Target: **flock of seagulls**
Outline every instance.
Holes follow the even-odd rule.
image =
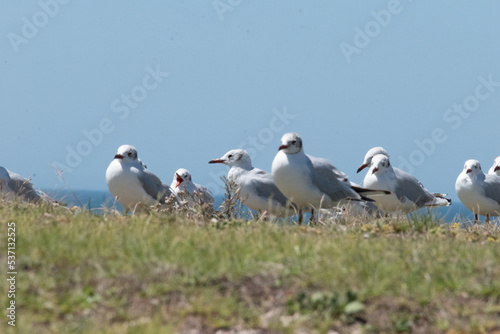
[[[299,224],[303,219],[303,213],[313,213],[325,209],[337,209],[342,206],[348,207],[357,214],[382,216],[394,213],[407,213],[425,207],[451,206],[451,199],[445,198],[446,194],[429,192],[417,178],[391,165],[388,153],[381,147],[376,147],[369,150],[357,172],[369,168],[361,186],[349,181],[346,174],[339,170],[326,159],[310,156],[305,153],[301,137],[295,133],[286,133],[282,138],[270,173],[253,166],[249,154],[243,149],[230,150],[221,157],[209,161],[210,164],[223,164],[229,167],[228,179],[235,182],[240,202],[252,210],[270,215],[283,217],[299,214]],[[149,205],[157,203],[164,203],[169,196],[176,196],[182,189],[192,195],[196,193],[201,194],[202,201],[212,205],[214,199],[206,188],[192,182],[191,174],[183,168],[176,171],[170,187],[162,183],[138,158],[136,149],[128,145],[122,145],[106,171],[106,178],[110,192],[122,204],[126,212],[135,210],[138,205]],[[479,162],[468,160],[464,170],[457,179],[456,191],[463,204],[474,213],[476,222],[479,215],[485,215],[489,222],[489,216],[500,216],[500,156],[486,177],[481,171]],[[186,205],[193,205],[196,201],[187,201]]]
[[[381,146],[368,150],[357,173],[368,167],[362,186],[350,182],[346,174],[339,170],[326,159],[311,156],[305,153],[301,137],[295,133],[286,133],[282,138],[270,172],[255,168],[248,153],[242,149],[230,150],[220,158],[209,160],[209,164],[223,164],[229,167],[228,178],[237,185],[237,194],[242,204],[257,212],[280,217],[298,215],[298,221],[302,224],[304,212],[314,214],[326,209],[335,211],[342,208],[352,214],[381,217],[391,214],[406,214],[421,208],[447,206],[451,205],[451,200],[441,193],[431,193],[413,176],[391,165],[388,153]],[[192,174],[182,167],[175,172],[170,186],[161,181],[139,158],[135,146],[121,145],[106,171],[106,180],[110,193],[123,206],[125,213],[134,212],[140,207],[164,203],[171,199],[178,205],[191,206],[201,204],[213,205],[214,199],[208,189],[192,181]],[[478,160],[468,160],[456,181],[455,190],[460,200],[475,216],[476,224],[479,215],[486,216],[486,222],[490,222],[490,216],[500,216],[500,155],[485,175]],[[30,181],[0,166],[0,198],[11,200],[17,197],[28,202],[36,203],[45,200],[34,189]]]

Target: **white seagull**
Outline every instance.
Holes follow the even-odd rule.
[[[500,177],[496,175],[484,174],[482,171],[479,161],[475,160],[467,160],[463,170],[456,180],[455,189],[460,200],[467,208],[475,214],[475,223],[478,223],[478,215],[486,215],[486,222],[489,222],[489,216],[500,216]]]
[[[176,195],[181,191],[185,191],[189,194],[186,198],[189,205],[201,202],[200,204],[205,203],[212,205],[214,200],[209,190],[205,187],[198,184],[192,182],[192,178],[191,173],[187,170],[183,168],[179,168],[174,174],[172,183],[170,187]],[[195,197],[194,192],[196,192],[200,195],[199,198]]]
[[[364,187],[388,190],[393,194],[378,198],[376,203],[379,208],[386,213],[397,212],[408,213],[423,207],[429,207],[446,206],[451,205],[451,200],[444,197],[444,194],[432,194],[424,188],[422,184],[413,176],[397,168],[393,168],[387,155],[381,154],[377,154],[371,158],[370,168],[365,177],[363,183]]]
[[[496,158],[495,157],[492,167],[489,169],[488,174],[492,175],[496,175],[500,176],[500,156]]]
[[[372,159],[375,155],[380,154],[390,157],[387,152],[383,147],[374,147],[367,152],[364,158],[364,160],[361,166],[357,169],[357,173],[358,173],[365,168],[370,166],[372,161]],[[399,170],[400,169],[394,168],[395,170]]]
[[[305,154],[302,143],[302,139],[295,133],[286,133],[281,140],[281,145],[277,154],[272,164],[272,175],[277,186],[287,198],[297,204],[299,208],[299,223],[302,223],[302,211],[305,209],[315,210],[327,208],[332,208],[338,205],[341,200],[361,200],[374,201],[363,194],[373,193],[372,194],[390,193],[382,190],[382,192],[363,188],[352,185],[345,174],[329,163],[326,159],[313,157]]]
[[[242,204],[255,211],[268,213],[275,216],[288,216],[296,214],[293,206],[275,185],[272,175],[267,172],[252,166],[251,158],[245,150],[241,149],[229,150],[222,158],[210,160],[209,164],[222,163],[230,167],[228,174],[228,179],[232,180],[238,185],[240,199]]]
[[[33,188],[33,186],[28,179],[26,179],[20,175],[0,166],[0,194],[5,198],[11,200],[18,196],[25,201],[35,203],[40,202],[42,199]]]
[[[137,151],[133,146],[127,145],[123,145],[118,148],[117,154],[106,170],[106,179],[110,193],[114,196],[123,207],[126,213],[135,210],[138,204],[147,205],[153,205],[159,202],[163,203],[172,193],[171,189],[160,180],[157,176],[150,172],[140,160],[138,160]]]

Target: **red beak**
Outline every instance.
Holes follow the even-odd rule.
[[[471,169],[467,169],[466,172],[466,173],[470,173],[473,171]]]
[[[177,188],[183,181],[182,177],[177,173],[175,173],[176,177],[176,181],[177,181],[175,188]]]
[[[209,160],[209,164],[218,163],[224,163],[224,160],[220,159],[214,159],[210,161]]]
[[[289,148],[288,147],[287,145],[281,145],[278,150],[279,151],[285,149]]]
[[[374,167],[372,171],[372,175],[373,174],[379,170],[377,167]]]
[[[114,159],[123,159],[124,157],[120,154],[116,154],[114,157]]]
[[[362,170],[368,166],[368,164],[363,164],[357,169],[357,173],[358,173]]]

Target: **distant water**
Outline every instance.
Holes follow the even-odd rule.
[[[121,211],[123,210],[120,204],[116,202],[108,191],[76,190],[70,192],[66,190],[50,190],[45,192],[50,196],[70,206],[75,206],[84,207],[88,210],[98,213],[102,211],[101,208],[115,208]],[[452,206],[429,209],[422,209],[416,212],[422,214],[429,212],[433,214],[436,218],[441,219],[448,223],[453,221],[455,217],[460,217],[460,220],[473,220],[474,218],[473,214],[461,204],[458,200],[454,200]],[[214,207],[218,208],[223,201],[223,195],[215,196],[215,202]]]

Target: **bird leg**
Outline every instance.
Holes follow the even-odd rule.
[[[299,225],[302,225],[303,214],[302,209],[301,207],[299,210],[299,216],[298,221]]]
[[[310,225],[312,226],[312,225],[314,221],[314,208],[312,208],[311,211]]]
[[[490,217],[488,213],[486,216],[486,221],[484,222],[489,223],[490,221]]]
[[[474,224],[477,224],[478,222],[478,214],[475,214],[475,219]]]

